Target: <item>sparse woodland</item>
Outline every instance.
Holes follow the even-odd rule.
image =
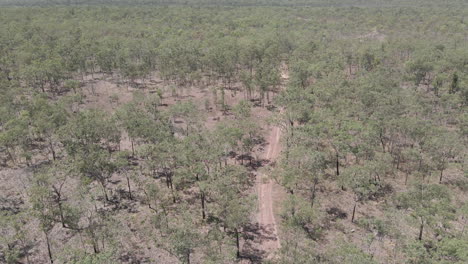
[[[99,1],[84,1],[0,0],[0,263],[63,263],[86,264],[123,263],[412,263],[468,263],[468,7],[464,1],[321,1],[207,1]],[[275,184],[273,210],[276,218],[279,247],[270,258],[262,247],[255,215],[259,209],[256,190],[262,174]],[[276,160],[268,160],[264,154],[269,145],[268,135],[274,126],[280,129],[281,152]]]

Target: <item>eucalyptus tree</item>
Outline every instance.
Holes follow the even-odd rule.
[[[30,253],[27,249],[31,243],[30,238],[26,229],[26,225],[28,221],[30,221],[31,216],[28,216],[26,212],[12,213],[5,211],[0,214],[0,232],[1,236],[0,240],[0,244],[2,260],[8,264],[12,264],[17,263],[23,259],[26,259],[26,263],[31,263],[30,258]]]
[[[327,165],[326,159],[323,153],[313,150],[313,147],[306,144],[303,146],[295,146],[290,150],[288,158],[283,159],[277,164],[279,165],[275,173],[275,179],[288,190],[289,194],[294,194],[298,192],[303,193],[307,196],[310,202],[310,206],[313,207],[317,196],[317,187],[323,179]]]
[[[116,168],[111,154],[116,145],[120,143],[120,134],[116,126],[115,119],[107,116],[104,112],[96,110],[84,110],[74,115],[66,125],[60,129],[61,141],[66,151],[73,161],[77,169],[82,176],[92,181],[97,181],[101,186],[106,201],[110,201],[107,191],[107,184],[109,179],[112,175]]]
[[[167,230],[166,229],[167,235],[166,239],[168,244],[164,246],[166,250],[179,259],[181,263],[191,264],[192,256],[196,248],[200,247],[200,246],[203,241],[202,235],[198,232],[196,224],[193,220],[192,217],[188,211],[185,211],[180,218],[175,220],[173,225]]]
[[[55,161],[57,157],[57,150],[58,146],[56,146],[59,140],[57,133],[67,122],[68,114],[64,108],[58,103],[50,103],[42,96],[38,96],[28,107],[28,111],[30,115],[30,119],[31,121],[30,125],[32,128],[32,133],[36,135],[36,137],[45,141],[53,160]]]
[[[208,58],[208,62],[211,70],[217,74],[217,77],[221,79],[223,83],[222,88],[224,92],[224,88],[230,88],[234,77],[237,70],[237,66],[239,63],[239,48],[236,39],[228,38],[221,38],[216,40],[212,43],[209,51],[207,54]]]
[[[11,118],[3,124],[2,129],[0,132],[0,144],[7,154],[10,160],[15,164],[19,163],[18,157],[26,154],[26,162],[29,163],[31,157],[28,154],[29,149],[31,141],[29,130],[29,122],[28,113],[25,111],[21,111],[15,117]]]
[[[266,98],[268,105],[270,102],[270,98],[269,94],[273,91],[274,92],[279,85],[281,78],[279,70],[279,62],[272,60],[265,60],[267,59],[261,61],[257,67],[255,73],[254,80],[257,86],[258,91],[260,95],[260,99],[263,105]]]
[[[409,79],[413,80],[415,85],[418,85],[425,81],[428,76],[433,70],[433,64],[432,66],[433,60],[433,56],[429,53],[423,54],[425,55],[420,54],[416,55],[412,60],[407,63],[407,71],[411,74]]]
[[[80,218],[76,209],[69,201],[67,195],[71,193],[70,188],[71,177],[73,172],[69,165],[65,163],[54,163],[51,167],[44,169],[36,174],[34,180],[34,185],[32,188],[32,192],[38,196],[36,197],[31,196],[34,202],[43,202],[47,203],[42,205],[36,204],[39,210],[44,210],[43,206],[48,207],[50,220],[56,223],[60,223],[62,227],[72,230],[78,230],[78,222]]]
[[[216,205],[213,209],[213,214],[218,218],[225,230],[231,231],[234,235],[236,248],[236,256],[241,258],[240,238],[243,229],[249,222],[249,218],[251,213],[253,200],[252,197],[247,196],[243,191],[249,180],[248,177],[249,175],[247,171],[244,167],[236,165],[229,165],[222,168],[212,175],[213,179],[212,183],[210,186],[211,197]]]
[[[191,133],[199,131],[201,128],[201,123],[203,119],[203,114],[197,107],[193,101],[188,101],[186,102],[180,102],[172,106],[169,111],[169,114],[174,127],[176,128],[178,122],[183,121],[186,127],[182,127],[182,132],[186,137]]]
[[[396,204],[403,209],[411,209],[410,215],[419,229],[417,240],[423,240],[424,236],[424,230],[428,227],[437,228],[437,226],[453,218],[453,213],[454,211],[450,203],[451,196],[447,187],[440,185],[418,183],[412,187],[409,191],[402,193],[397,196]]]
[[[36,185],[31,191],[30,197],[34,214],[39,221],[39,229],[43,234],[45,238],[45,242],[50,263],[54,263],[54,256],[50,234],[52,230],[56,224],[56,212],[54,203],[53,203],[48,189],[40,185]]]
[[[423,147],[428,150],[426,151],[430,157],[434,167],[436,169],[440,172],[439,183],[442,183],[443,179],[443,172],[448,168],[450,160],[452,160],[457,157],[461,149],[458,144],[458,137],[455,133],[442,130],[435,135],[431,137],[427,145]]]
[[[178,162],[178,168],[175,169],[174,174],[174,180],[176,185],[180,189],[186,190],[196,186],[197,191],[196,195],[200,202],[201,215],[203,220],[207,217],[209,211],[208,208],[208,202],[207,200],[210,195],[210,191],[209,187],[211,183],[210,173],[212,173],[211,166],[212,161],[209,157],[211,151],[212,151],[206,135],[200,134],[193,134],[184,138],[180,143],[177,150],[178,154],[177,158]]]
[[[379,171],[374,171],[370,166],[366,165],[355,165],[344,170],[340,177],[340,182],[343,188],[350,188],[354,195],[354,203],[351,215],[351,222],[355,222],[354,221],[358,203],[361,203],[377,195],[380,190],[381,192],[381,185],[378,179],[374,174],[378,175]]]

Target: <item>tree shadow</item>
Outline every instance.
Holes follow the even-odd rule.
[[[244,227],[243,231],[244,242],[241,254],[241,258],[247,259],[252,263],[262,263],[268,256],[268,252],[262,249],[261,250],[261,245],[265,240],[269,240],[274,241],[278,238],[274,235],[273,226],[262,226],[257,223],[250,223]]]
[[[22,206],[24,205],[24,201],[19,197],[20,198],[12,197],[0,197],[0,212],[3,212],[7,214],[17,214],[22,211],[21,210]]]

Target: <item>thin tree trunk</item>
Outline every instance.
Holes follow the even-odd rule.
[[[51,264],[53,264],[54,263],[52,254],[51,247],[49,239],[48,233],[44,231],[44,235],[45,233],[47,247],[49,259]]]
[[[239,258],[241,257],[240,250],[240,245],[239,232],[237,228],[235,230],[236,240],[237,254],[236,252],[237,258]]]
[[[49,146],[53,157],[53,161],[57,160],[56,159],[56,155],[52,142],[49,142]]]
[[[134,200],[133,199],[131,188],[129,177],[127,175],[126,180],[127,178],[127,183],[129,195],[130,200]]]
[[[205,219],[206,218],[205,209],[205,196],[204,192],[201,192],[200,196],[201,200],[202,214],[202,219]]]
[[[59,209],[60,222],[62,223],[62,227],[64,228],[68,228],[67,227],[65,224],[65,219],[64,217],[62,204],[61,191],[63,184],[58,188],[57,189],[54,185],[53,188],[53,190],[56,196],[55,201],[56,202]]]
[[[424,223],[422,220],[420,227],[420,229],[418,239],[419,240],[421,241],[423,236]]]
[[[443,170],[440,170],[440,173],[439,184],[441,184],[443,179]]]
[[[95,240],[94,239],[93,237],[93,250],[95,254],[98,254],[99,252],[98,246]]]
[[[311,203],[311,207],[315,206],[314,205],[314,203],[316,195],[316,191],[317,179],[314,179],[314,182],[312,190]]]
[[[165,174],[166,178],[166,184],[167,188],[171,188],[170,185],[171,187],[170,181],[170,177],[168,173],[165,173],[166,175]]]
[[[398,154],[397,161],[396,169],[398,170],[400,168],[400,164],[401,160],[400,154]]]
[[[165,217],[166,228],[169,229],[168,213],[165,206],[163,205],[162,204],[163,213]]]
[[[58,204],[60,217],[63,229],[64,228],[66,228],[65,221],[63,213],[61,201],[59,201]]]
[[[382,130],[379,135],[379,136],[381,143],[383,151],[384,154],[386,152],[385,147],[385,143],[383,139],[383,135]]]
[[[340,175],[339,164],[339,155],[337,151],[336,156],[336,176],[339,176]]]
[[[357,202],[355,202],[353,209],[351,222],[353,223],[355,218],[355,214],[357,205]]]
[[[172,184],[172,179],[170,176],[169,184],[171,192],[173,203],[176,203],[176,198],[174,193],[173,182]]]

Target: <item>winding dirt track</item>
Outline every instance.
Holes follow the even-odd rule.
[[[260,229],[260,234],[262,238],[259,246],[261,250],[265,252],[265,258],[271,259],[276,251],[281,246],[278,234],[278,230],[273,211],[273,199],[272,195],[273,191],[273,181],[268,177],[261,173],[257,176],[259,177],[257,189],[258,193],[258,222]],[[266,149],[264,158],[272,162],[277,158],[280,152],[280,129],[277,127],[273,127],[268,138],[268,145]]]

